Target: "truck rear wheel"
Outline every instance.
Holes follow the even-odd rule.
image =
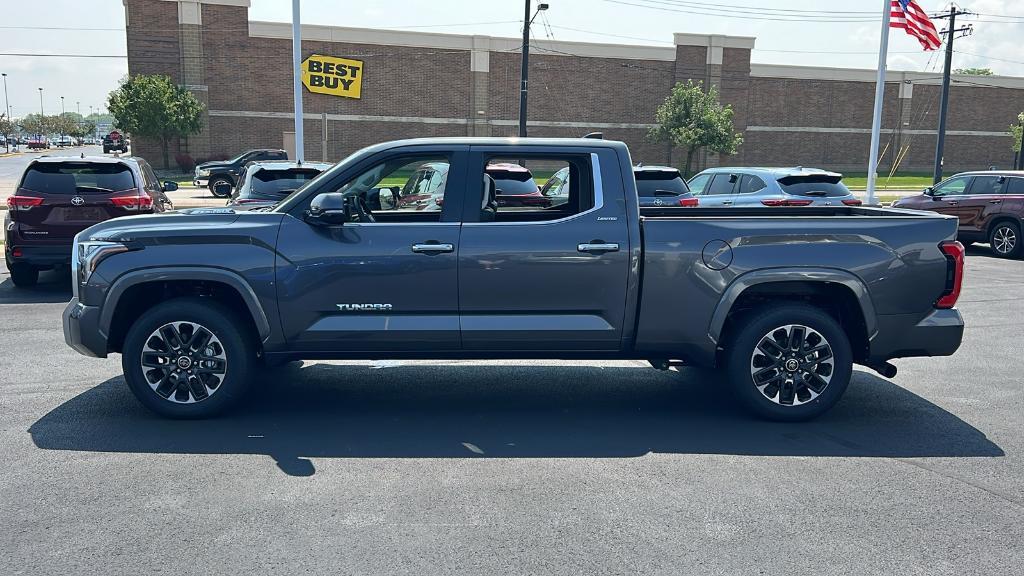
[[[160,415],[172,418],[206,418],[220,413],[243,396],[253,375],[255,356],[250,334],[239,328],[246,325],[228,309],[214,302],[192,297],[172,299],[148,310],[133,324],[126,335],[122,352],[122,365],[125,379],[132,392],[143,405]]]
[[[816,417],[832,408],[845,392],[852,374],[852,353],[848,337],[835,319],[816,307],[799,303],[776,306],[747,318],[730,342],[726,343],[726,366],[733,391],[743,406],[761,417],[781,421],[800,421]]]

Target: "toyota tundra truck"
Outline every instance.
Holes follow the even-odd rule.
[[[843,206],[814,208],[739,208],[639,207],[630,153],[624,143],[594,139],[433,138],[389,142],[357,151],[270,209],[240,213],[227,208],[190,209],[106,221],[78,233],[73,246],[73,297],[62,315],[66,343],[84,355],[102,357],[119,352],[126,383],[142,404],[165,417],[192,418],[213,416],[241,398],[263,368],[301,359],[640,359],[662,369],[681,364],[721,369],[719,384],[754,414],[780,421],[814,418],[836,404],[848,386],[855,363],[895,377],[894,357],[952,355],[960,345],[964,323],[954,306],[960,293],[964,259],[955,217],[913,211]],[[564,173],[563,193],[547,205],[500,206],[488,165],[518,163],[536,174]]]

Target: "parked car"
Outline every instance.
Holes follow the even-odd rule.
[[[550,200],[550,206],[555,207],[562,205],[568,202],[569,196],[570,183],[569,183],[571,167],[568,166],[555,172],[540,188],[541,194]]]
[[[680,206],[691,207],[698,206],[698,198],[693,195],[678,169],[665,166],[646,166],[638,165],[633,170],[640,206]]]
[[[543,195],[530,170],[518,164],[501,162],[488,164],[484,172],[494,180],[497,207],[511,207],[532,206],[547,207],[551,205],[551,200]]]
[[[128,142],[126,137],[119,132],[115,130],[103,137],[102,143],[103,153],[108,154],[114,152],[121,152],[123,153],[128,151]]]
[[[1024,171],[983,171],[957,174],[932,187],[926,188],[922,194],[901,198],[893,203],[893,207],[930,211],[958,217],[960,223],[958,237],[963,243],[988,242],[996,256],[1011,258],[1021,258],[1024,242],[1021,235],[1021,223],[1024,218]]]
[[[31,150],[48,149],[50,148],[50,144],[49,140],[45,137],[38,136],[36,137],[30,137],[27,141],[27,147]]]
[[[74,141],[71,137],[66,135],[62,136],[59,135],[52,139],[53,145],[59,148],[66,147],[71,147],[75,145]]]
[[[704,208],[638,208],[629,152],[624,143],[592,139],[438,138],[381,143],[355,153],[268,211],[248,212],[205,208],[103,222],[79,234],[74,245],[76,280],[62,319],[66,343],[84,355],[101,357],[120,352],[126,384],[144,406],[166,417],[193,418],[215,415],[243,396],[257,369],[296,359],[387,358],[508,358],[643,359],[664,370],[674,360],[723,370],[725,382],[745,406],[762,416],[782,420],[802,420],[826,412],[844,394],[856,362],[894,377],[893,357],[952,355],[960,345],[964,325],[956,306],[963,273],[963,246],[955,241],[957,219],[932,213],[838,205],[818,208],[732,209],[728,215]],[[489,158],[533,158],[570,164],[568,202],[558,207],[504,210],[494,202],[494,182],[483,169]],[[415,193],[437,195],[434,178],[447,165],[439,211],[423,211],[418,204],[373,212],[365,195],[406,172],[433,172],[421,190],[426,173],[410,180]]]
[[[72,242],[77,233],[99,222],[122,216],[161,212],[172,207],[164,192],[176,189],[177,185],[172,182],[159,183],[151,166],[142,158],[78,157],[51,157],[43,156],[32,161],[25,170],[13,195],[8,198],[5,219],[5,258],[13,283],[21,288],[36,284],[39,271],[72,263]]]
[[[701,207],[755,207],[759,206],[778,207],[830,206],[842,205],[859,207],[861,203],[842,182],[842,174],[811,168],[750,168],[722,167],[704,170],[692,178],[688,183],[693,194],[698,197]]]
[[[218,189],[218,184],[227,183],[232,190],[237,184],[239,174],[247,163],[260,161],[287,160],[287,153],[280,149],[257,149],[244,152],[235,157],[225,161],[213,161],[200,164],[195,167],[193,184],[198,187],[208,187],[214,196],[228,198],[232,192],[221,185]]]
[[[333,164],[312,162],[300,164],[288,161],[260,161],[247,164],[238,178],[240,184],[231,193],[227,206],[237,210],[251,210],[255,208],[263,208],[274,205],[329,168]],[[221,186],[227,187],[228,183],[222,183]]]

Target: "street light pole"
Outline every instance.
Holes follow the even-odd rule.
[[[64,96],[59,97],[61,101],[60,134],[61,146],[63,146],[64,136],[64,123],[65,115]]]
[[[548,4],[544,3],[538,4],[537,12],[531,17],[531,0],[525,0],[522,48],[520,101],[519,120],[519,137],[527,137],[528,80],[530,27],[533,21],[540,12],[548,9]]]
[[[2,73],[4,87],[5,105],[5,111],[7,115],[9,121],[13,122],[13,120],[7,92],[7,84],[6,80],[7,76],[7,73]],[[9,141],[5,136],[5,145],[8,152],[10,151],[9,145]]]

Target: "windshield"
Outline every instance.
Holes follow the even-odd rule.
[[[135,189],[135,181],[131,169],[125,164],[113,163],[63,162],[61,163],[36,163],[26,171],[21,186],[25,189],[41,193],[72,194],[76,193],[85,194]]]
[[[637,189],[639,197],[670,196],[675,196],[688,193],[690,190],[678,171],[667,171],[635,171],[635,176]]]
[[[846,196],[852,194],[849,190],[841,181],[841,176],[825,175],[810,175],[806,176],[790,176],[779,179],[778,182],[785,193],[793,195],[825,197],[833,197]]]
[[[284,170],[261,170],[252,175],[251,191],[255,193],[287,195],[295,191],[319,175],[321,171],[308,168],[297,168]]]

